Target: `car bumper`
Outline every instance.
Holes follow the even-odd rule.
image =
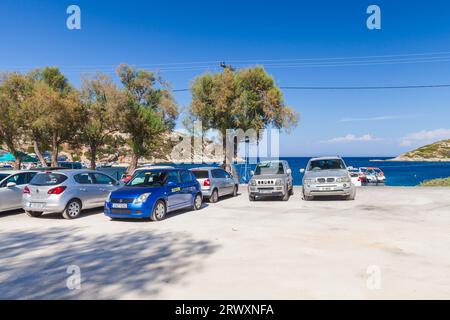
[[[350,182],[345,184],[322,185],[303,185],[304,194],[307,196],[347,196],[351,195],[354,191],[354,187]]]
[[[25,211],[31,211],[47,213],[56,212],[63,212],[65,209],[67,203],[63,199],[45,200],[36,199],[30,198],[22,198],[22,209]]]
[[[128,203],[126,208],[113,208],[113,203],[106,202],[104,208],[104,214],[110,218],[127,219],[140,219],[149,218],[151,214],[153,208],[153,204],[151,205],[145,204],[139,205],[131,204],[133,203]]]
[[[201,191],[203,198],[209,198],[212,194],[212,188],[207,188],[209,189],[203,188],[202,187]]]
[[[263,197],[284,196],[286,192],[285,188],[282,186],[261,187],[253,186],[249,186],[248,189],[248,194],[252,196]]]

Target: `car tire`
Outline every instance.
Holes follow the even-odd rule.
[[[355,200],[356,194],[354,194],[356,193],[352,194],[346,197],[346,200]]]
[[[235,185],[233,189],[233,191],[232,196],[235,197],[237,196],[238,191],[238,187]]]
[[[294,192],[293,185],[289,191],[289,195],[292,196],[294,195]]]
[[[314,197],[312,196],[306,196],[304,192],[304,191],[302,192],[303,196],[303,200],[306,201],[310,201],[314,200]]]
[[[218,192],[218,190],[216,189],[214,189],[210,197],[209,198],[209,202],[212,203],[217,203],[219,199]]]
[[[25,211],[28,216],[31,217],[40,217],[43,213],[43,212],[27,211]]]
[[[150,220],[155,221],[160,221],[165,219],[167,211],[166,205],[164,201],[162,200],[158,200],[155,205],[152,211],[152,213],[150,217]]]
[[[201,209],[202,204],[203,200],[202,202],[202,197],[200,193],[199,193],[194,197],[194,201],[193,204],[192,209],[196,211]]]
[[[255,201],[256,200],[255,196],[249,195],[249,201]]]
[[[78,200],[71,200],[66,206],[66,207],[62,213],[63,218],[67,219],[69,220],[78,218],[81,212],[81,210],[82,206],[80,201]]]

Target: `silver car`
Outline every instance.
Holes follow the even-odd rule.
[[[90,170],[63,170],[59,171],[46,172],[37,174],[31,181],[28,186],[24,188],[22,200],[22,207],[30,217],[37,217],[42,215],[43,213],[56,212],[62,213],[63,217],[67,219],[73,219],[78,217],[83,209],[102,207],[111,192],[119,188],[120,184],[113,178],[101,172]]]
[[[342,196],[349,200],[355,200],[356,189],[352,182],[346,165],[342,158],[338,157],[322,157],[320,158],[314,158],[309,160],[306,169],[301,169],[300,172],[304,174],[302,186],[303,195],[303,199],[307,201],[312,200],[316,197],[325,196]]]
[[[16,210],[22,208],[22,195],[24,187],[26,186],[37,173],[37,171],[0,171],[0,212],[11,210]]]
[[[195,176],[197,180],[200,184],[203,197],[213,203],[217,202],[220,197],[228,195],[237,196],[238,189],[239,183],[238,179],[234,177],[229,173],[221,168],[213,167],[205,167],[201,168],[195,168],[190,170]]]

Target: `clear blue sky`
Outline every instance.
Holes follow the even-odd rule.
[[[175,89],[188,87],[193,78],[207,70],[217,70],[217,61],[224,60],[239,67],[263,64],[280,86],[382,86],[399,85],[450,84],[450,3],[446,1],[367,1],[363,0],[321,1],[124,1],[42,0],[38,1],[2,0],[0,6],[0,70],[26,70],[47,65],[59,66],[75,85],[79,85],[81,73],[97,70],[113,74],[114,68],[121,62],[153,69],[160,65],[164,77]],[[332,91],[284,91],[286,102],[301,114],[299,126],[290,135],[281,135],[281,156],[300,156],[334,154],[349,156],[391,156],[431,141],[450,137],[450,87],[439,89]],[[66,8],[71,4],[77,4],[81,9],[82,29],[69,31],[66,27]],[[372,3],[381,7],[382,30],[368,30],[366,26],[366,9]],[[189,92],[180,92],[175,95],[180,106],[188,106],[190,99]],[[401,55],[394,57],[383,57],[359,59],[340,59],[355,57],[382,56]]]

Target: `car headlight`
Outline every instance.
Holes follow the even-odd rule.
[[[251,186],[256,186],[256,181],[255,180],[251,180],[250,183]]]
[[[281,179],[277,179],[275,183],[277,187],[278,186],[281,186],[282,184],[282,180]]]
[[[304,183],[307,184],[311,184],[315,183],[315,179],[304,179]]]
[[[351,182],[351,179],[348,177],[340,177],[342,178],[338,178],[337,181],[339,183]]]
[[[141,204],[145,202],[151,194],[152,193],[145,193],[143,194],[142,194],[138,197],[134,199],[133,204]]]

